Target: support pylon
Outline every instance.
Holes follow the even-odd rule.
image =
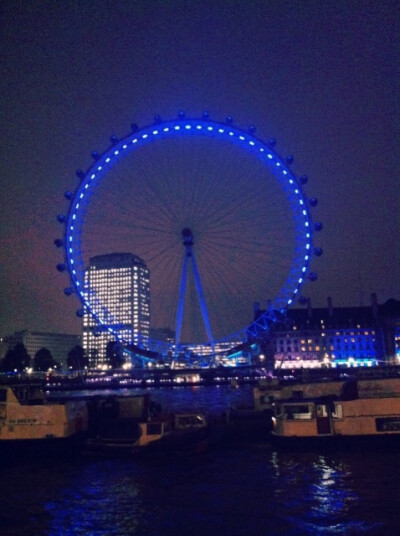
[[[181,277],[179,298],[176,321],[175,340],[175,345],[176,349],[179,347],[181,335],[184,311],[188,267],[188,263],[191,262],[198,297],[204,325],[207,335],[208,340],[214,354],[214,343],[204,294],[199,273],[196,262],[193,248],[194,240],[192,231],[188,228],[184,228],[181,233],[185,250]]]

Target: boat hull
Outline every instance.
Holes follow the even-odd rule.
[[[66,459],[74,457],[82,452],[86,439],[86,434],[82,433],[70,437],[62,438],[27,439],[7,440],[0,441],[0,464],[6,464],[13,460],[33,460],[40,459],[47,460],[49,457]]]
[[[86,452],[94,454],[127,455],[147,455],[155,453],[159,455],[166,454],[170,456],[176,453],[200,453],[219,443],[222,439],[225,429],[222,423],[218,422],[208,423],[204,416],[198,412],[190,413],[186,412],[169,416],[162,416],[158,419],[154,419],[147,421],[138,421],[134,419],[115,419],[107,428],[105,433],[90,436],[86,443]]]
[[[351,436],[329,435],[302,437],[296,436],[288,436],[282,437],[271,433],[271,444],[281,450],[296,451],[302,450],[307,451],[313,450],[318,451],[325,450],[323,451],[354,450],[360,451],[365,449],[372,450],[378,449],[380,450],[391,449],[400,447],[400,434],[384,434],[378,435],[374,434],[357,436]]]

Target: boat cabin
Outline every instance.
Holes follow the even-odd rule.
[[[274,406],[273,427],[272,433],[274,437],[287,438],[355,437],[359,437],[400,434],[400,397],[363,398],[345,399],[331,397],[327,398],[305,399],[301,401],[290,399],[276,402]]]
[[[52,402],[46,399],[40,387],[34,384],[19,384],[14,386],[6,385],[0,385],[0,444],[7,442],[28,442],[53,439],[65,439],[83,434],[87,431],[87,407],[85,402],[81,401]]]

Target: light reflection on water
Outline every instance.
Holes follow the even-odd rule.
[[[51,518],[49,533],[53,535],[72,534],[140,534],[138,530],[145,520],[144,513],[141,509],[140,484],[136,481],[136,476],[131,474],[132,465],[128,464],[123,466],[109,462],[86,464],[77,475],[71,487],[64,489],[58,500],[46,502],[45,507]],[[68,527],[70,532],[65,532]]]
[[[279,465],[282,469],[280,477],[276,482],[284,510],[282,514],[286,511],[287,517],[296,529],[297,533],[306,534],[336,534],[340,533],[351,534],[362,533],[362,527],[355,517],[358,503],[358,497],[354,490],[347,485],[345,467],[334,460],[322,456],[305,454],[297,456],[292,454],[288,457],[282,457],[277,452],[273,454],[279,458]]]
[[[5,536],[112,536],[116,535],[141,536],[208,536],[228,534],[232,536],[359,535],[397,534],[400,520],[400,497],[399,486],[400,456],[395,452],[376,452],[365,450],[361,452],[286,452],[277,450],[267,442],[225,445],[217,451],[196,457],[184,457],[116,460],[81,457],[77,460],[32,462],[1,468],[0,515],[0,535]],[[179,391],[180,403],[186,407],[193,402],[197,407],[211,400],[216,411],[220,411],[222,400],[231,394],[213,389],[208,391]],[[247,398],[248,392],[236,390],[232,398]],[[169,392],[163,395],[165,399],[172,396]]]

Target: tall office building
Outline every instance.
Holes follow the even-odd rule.
[[[94,311],[99,312],[100,324],[88,311],[84,311],[83,322],[83,347],[86,351],[89,358],[89,367],[96,367],[107,363],[106,352],[107,343],[116,339],[108,328],[118,335],[118,338],[137,344],[148,339],[150,326],[150,294],[149,271],[144,261],[137,256],[130,253],[114,253],[90,258],[89,266],[86,270],[85,278],[86,290],[89,294],[89,299],[94,305]]]

